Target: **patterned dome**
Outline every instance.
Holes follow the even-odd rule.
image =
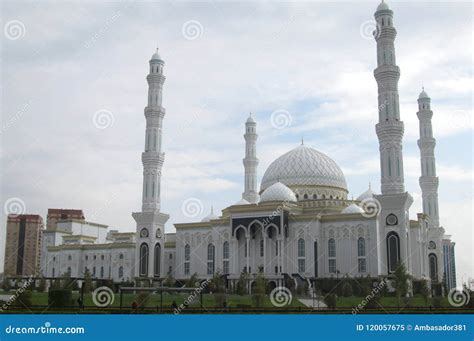
[[[273,201],[281,201],[296,202],[297,200],[295,195],[293,191],[289,188],[280,182],[276,182],[265,190],[262,194],[260,198],[260,203],[264,202]]]
[[[278,158],[270,164],[263,177],[260,190],[263,191],[276,182],[280,182],[290,187],[305,186],[316,186],[335,187],[343,190],[347,192],[347,187],[344,174],[335,161],[330,158],[326,155],[312,148],[301,145]]]

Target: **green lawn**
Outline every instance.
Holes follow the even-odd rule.
[[[365,297],[338,297],[336,305],[338,307],[355,307],[360,304],[361,304]],[[397,297],[392,297],[388,296],[386,297],[382,297],[379,303],[382,307],[395,307],[404,306],[403,300],[399,304]],[[419,295],[415,295],[411,300],[410,305],[413,307],[424,307],[432,305],[432,301],[430,298],[427,305],[424,298]],[[446,297],[442,297],[442,306],[450,306],[448,302]]]

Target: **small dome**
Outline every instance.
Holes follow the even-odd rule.
[[[280,182],[276,182],[265,190],[261,195],[260,202],[277,201],[281,201],[296,202],[297,200],[295,195],[293,191],[289,188]]]
[[[151,60],[161,60],[162,62],[162,59],[158,52],[158,48],[157,48],[155,53],[152,55]]]
[[[422,88],[422,92],[419,95],[419,99],[429,99],[429,97],[427,93],[425,92],[424,88]]]
[[[353,203],[344,209],[343,209],[341,213],[344,214],[365,213],[364,212],[364,210],[362,208],[357,205]]]
[[[248,205],[251,203],[247,201],[248,200],[242,199],[240,200],[233,205]]]
[[[387,3],[384,2],[384,0],[382,0],[382,2],[378,5],[377,10],[378,11],[384,10],[388,10],[390,9]]]
[[[219,219],[219,216],[215,215],[212,206],[211,208],[211,213],[202,219],[201,222],[210,222],[212,220]]]
[[[251,112],[246,122],[247,123],[256,123],[256,122],[253,117],[252,114]]]
[[[371,198],[373,198],[375,193],[371,190],[371,186],[369,183],[369,189],[364,192],[357,197],[357,201],[362,201]]]

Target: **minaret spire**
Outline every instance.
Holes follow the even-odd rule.
[[[250,114],[245,124],[246,128],[244,136],[246,143],[246,148],[245,157],[243,161],[245,172],[245,178],[244,191],[241,197],[251,203],[257,203],[259,200],[259,196],[257,190],[257,167],[259,161],[256,154],[256,143],[258,136],[256,130],[256,122],[250,112]]]
[[[156,49],[149,62],[149,73],[147,77],[148,87],[148,100],[144,112],[146,120],[145,143],[144,152],[142,153],[143,175],[142,200],[142,211],[132,214],[137,224],[137,240],[136,259],[139,264],[135,268],[136,277],[150,277],[159,278],[164,276],[162,251],[164,247],[164,225],[170,216],[160,212],[160,204],[161,176],[164,157],[162,150],[162,124],[165,114],[165,110],[162,105],[162,93],[165,77],[163,73],[164,62]]]
[[[417,114],[419,121],[420,131],[420,137],[418,141],[418,145],[420,150],[421,174],[419,181],[422,192],[423,212],[431,217],[432,221],[433,227],[439,227],[438,196],[438,189],[439,181],[436,172],[436,164],[434,152],[436,141],[433,136],[432,125],[432,120],[433,112],[431,111],[430,102],[431,100],[425,91],[423,87],[418,99],[418,110]]]
[[[405,192],[404,183],[403,158],[402,151],[402,142],[404,131],[404,124],[400,120],[399,105],[398,82],[400,76],[400,72],[399,68],[396,64],[394,43],[396,35],[396,30],[393,25],[393,13],[384,1],[378,7],[375,13],[375,18],[377,22],[377,30],[373,33],[377,44],[377,67],[374,71],[374,75],[378,85],[378,96],[379,122],[376,126],[376,130],[379,141],[381,172],[381,190],[382,194],[394,194]]]

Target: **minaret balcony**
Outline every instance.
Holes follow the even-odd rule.
[[[163,84],[166,78],[164,75],[160,74],[149,74],[147,77],[148,84]]]
[[[434,149],[436,145],[436,141],[434,138],[430,138],[425,137],[418,139],[417,143],[420,149]]]
[[[404,125],[402,121],[395,121],[391,120],[393,121],[386,121],[376,124],[376,133],[380,141],[388,140],[397,139],[402,139],[404,132]]]
[[[163,164],[164,160],[164,153],[162,153],[155,151],[147,151],[142,153],[142,162],[144,166],[160,166]]]
[[[376,78],[377,82],[382,81],[386,79],[394,79],[394,78],[398,80],[400,76],[400,70],[398,66],[397,65],[389,64],[380,64],[374,71],[374,77]]]

